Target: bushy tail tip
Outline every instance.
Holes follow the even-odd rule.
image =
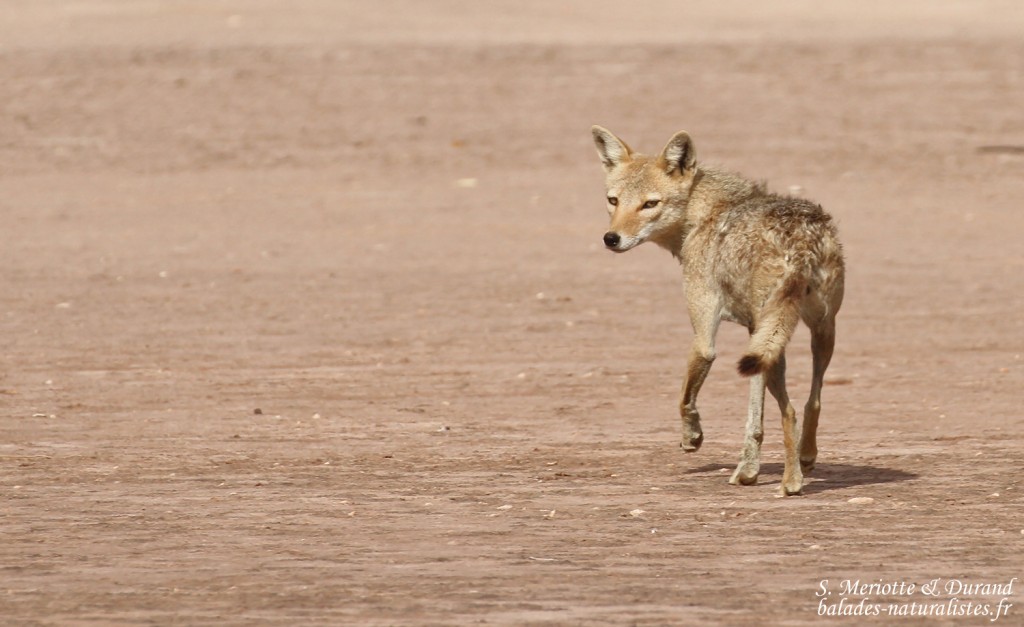
[[[746,354],[738,362],[737,368],[740,375],[750,377],[765,371],[767,365],[761,356],[752,354]]]

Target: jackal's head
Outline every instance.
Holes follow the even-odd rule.
[[[674,235],[680,233],[696,169],[694,146],[688,134],[682,131],[675,134],[658,157],[652,157],[632,152],[625,142],[603,127],[593,126],[592,130],[595,143],[606,172],[607,208],[611,218],[610,227],[603,239],[606,247],[614,252],[625,252],[649,239],[669,248]]]

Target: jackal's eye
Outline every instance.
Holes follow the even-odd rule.
[[[649,200],[643,204],[643,209],[648,209],[656,207],[662,201],[658,200]]]
[[[613,206],[617,206],[618,204],[618,198],[617,198],[613,196],[609,196],[607,199],[608,203]]]

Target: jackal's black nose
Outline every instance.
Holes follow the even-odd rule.
[[[603,237],[604,244],[609,248],[617,247],[620,242],[620,237],[618,233],[612,232],[607,232]]]

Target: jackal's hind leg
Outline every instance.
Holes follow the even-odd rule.
[[[753,376],[750,381],[750,395],[743,447],[740,461],[729,481],[732,485],[752,485],[756,483],[758,478],[760,465],[760,451],[763,440],[763,417],[765,382],[765,376],[759,373]]]
[[[800,460],[801,466],[805,472],[811,471],[815,465],[817,454],[816,434],[821,408],[821,394],[824,375],[832,357],[835,339],[835,326],[833,320],[828,320],[811,329],[812,338],[811,345],[812,351],[813,371],[810,396],[804,409],[803,425],[800,443]]]
[[[783,495],[795,495],[802,493],[803,479],[803,474],[798,458],[796,439],[796,412],[789,399],[785,381],[786,369],[785,355],[783,354],[767,373],[767,387],[777,402],[782,416],[782,420],[785,451],[784,469],[781,490]]]

